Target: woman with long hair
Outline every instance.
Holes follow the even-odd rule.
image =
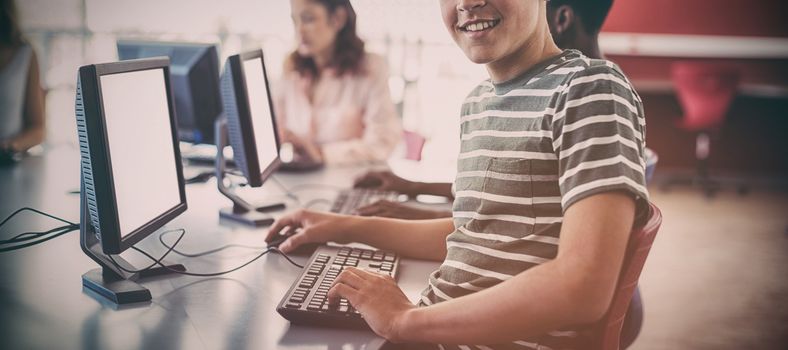
[[[7,158],[16,153],[22,152],[42,142],[45,134],[44,95],[40,84],[39,69],[35,53],[32,48],[23,38],[19,24],[19,20],[13,0],[0,0],[0,160]]]
[[[388,157],[401,137],[401,125],[390,98],[386,63],[382,57],[364,51],[364,43],[356,34],[356,13],[348,0],[291,0],[292,14],[297,42],[297,47],[286,60],[283,78],[276,90],[275,104],[283,141],[292,143],[297,154],[310,160],[331,165],[382,161]]]

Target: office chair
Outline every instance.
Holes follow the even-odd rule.
[[[736,69],[722,65],[698,61],[682,61],[673,63],[672,70],[672,78],[678,98],[683,110],[683,118],[676,124],[679,128],[696,134],[696,141],[695,154],[697,170],[696,174],[689,178],[671,178],[663,185],[663,189],[667,189],[674,184],[687,184],[699,186],[707,197],[712,197],[720,187],[720,183],[709,176],[708,161],[711,145],[711,135],[723,125],[730,106],[735,96],[739,80],[739,73]],[[739,193],[745,192],[746,188],[739,186]]]
[[[620,350],[620,337],[626,314],[640,275],[662,221],[662,213],[654,204],[650,204],[649,217],[646,223],[641,227],[634,229],[630,236],[621,271],[613,299],[606,315],[591,327],[592,341],[590,349],[597,350]]]

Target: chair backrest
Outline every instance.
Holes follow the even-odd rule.
[[[619,340],[626,313],[647,257],[656,235],[661,225],[662,219],[661,211],[654,205],[650,203],[650,211],[648,220],[643,226],[632,231],[630,237],[613,299],[606,315],[595,325],[593,333],[595,338],[593,348],[597,350],[619,350]]]
[[[421,160],[423,148],[427,140],[417,132],[405,130],[403,132],[403,136],[405,144],[405,158],[410,160],[419,161]]]
[[[672,78],[679,101],[683,109],[683,118],[680,124],[683,128],[695,131],[712,128],[721,125],[735,95],[739,81],[739,72],[735,68],[721,64],[696,61],[679,61],[672,64]]]

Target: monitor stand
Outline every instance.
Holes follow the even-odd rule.
[[[229,220],[249,226],[256,227],[270,226],[274,221],[273,217],[265,213],[285,209],[284,203],[276,203],[260,206],[255,206],[241,198],[228,187],[224,183],[226,161],[224,157],[224,149],[227,145],[227,124],[225,118],[219,118],[215,124],[215,138],[217,149],[215,161],[215,175],[219,192],[232,201],[233,205],[231,208],[224,208],[220,210],[220,218]]]
[[[85,196],[84,180],[81,185],[80,214],[80,242],[83,252],[101,266],[82,275],[82,283],[84,287],[118,305],[150,301],[152,297],[149,290],[136,282],[141,279],[173,273],[177,271],[186,271],[185,266],[178,264],[169,264],[163,261],[162,266],[152,268],[136,273],[128,273],[114,265],[119,265],[128,270],[138,270],[133,265],[118,255],[113,255],[111,261],[109,255],[102,251],[100,242],[95,233],[91,224]]]

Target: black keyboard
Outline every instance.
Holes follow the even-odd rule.
[[[399,257],[393,253],[367,249],[343,247],[321,246],[313,254],[301,275],[293,284],[278,305],[277,310],[283,317],[295,324],[347,328],[370,329],[360,314],[344,297],[336,304],[329,305],[327,294],[337,276],[345,268],[350,266],[395,277],[399,263]]]
[[[371,204],[380,200],[398,201],[399,194],[395,192],[370,189],[358,188],[356,189],[350,189],[341,191],[335,199],[330,210],[332,212],[342,214],[353,214],[357,208]]]

